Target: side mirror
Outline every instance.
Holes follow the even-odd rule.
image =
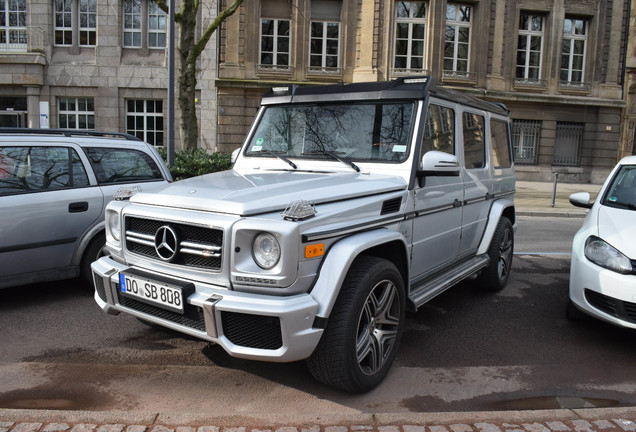
[[[433,150],[426,153],[423,156],[418,174],[419,177],[432,176],[459,176],[460,171],[459,164],[455,155]]]
[[[591,198],[590,193],[586,192],[580,192],[569,195],[569,201],[573,206],[589,209],[593,206],[593,202],[591,202]]]
[[[240,153],[241,147],[239,147],[232,152],[231,157],[231,163],[234,164],[238,158],[238,157]]]

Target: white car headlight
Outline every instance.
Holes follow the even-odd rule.
[[[281,248],[279,243],[275,236],[270,233],[262,232],[257,235],[254,239],[252,247],[252,251],[255,262],[262,268],[268,270],[274,267],[279,262],[281,255]]]
[[[633,268],[630,259],[628,258],[619,251],[598,237],[590,236],[586,241],[584,251],[586,258],[598,265],[605,268],[619,273],[626,274],[632,272]]]
[[[106,223],[106,227],[111,236],[117,241],[121,240],[120,239],[120,233],[121,231],[120,220],[118,212],[107,209],[105,217]]]

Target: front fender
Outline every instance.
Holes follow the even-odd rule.
[[[481,255],[487,253],[491,242],[497,227],[501,218],[508,209],[511,209],[512,213],[511,221],[513,225],[513,233],[516,229],[516,219],[514,216],[514,202],[509,199],[499,199],[493,203],[492,207],[491,207],[486,228],[477,252],[477,255]]]
[[[357,234],[344,238],[331,247],[321,267],[318,278],[310,294],[316,300],[319,305],[316,316],[327,318],[331,312],[345,278],[354,260],[364,251],[392,242],[400,242],[407,249],[405,240],[401,233],[383,228]]]

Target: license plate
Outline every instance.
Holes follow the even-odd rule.
[[[151,279],[134,274],[126,273],[120,273],[119,277],[120,283],[120,291],[122,295],[153,305],[180,313],[184,313],[185,294],[182,286]]]

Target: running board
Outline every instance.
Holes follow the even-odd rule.
[[[428,301],[480,270],[488,266],[489,262],[489,257],[486,253],[463,262],[450,270],[442,273],[432,279],[426,280],[421,284],[417,286],[413,286],[410,293],[409,298],[415,310]]]

